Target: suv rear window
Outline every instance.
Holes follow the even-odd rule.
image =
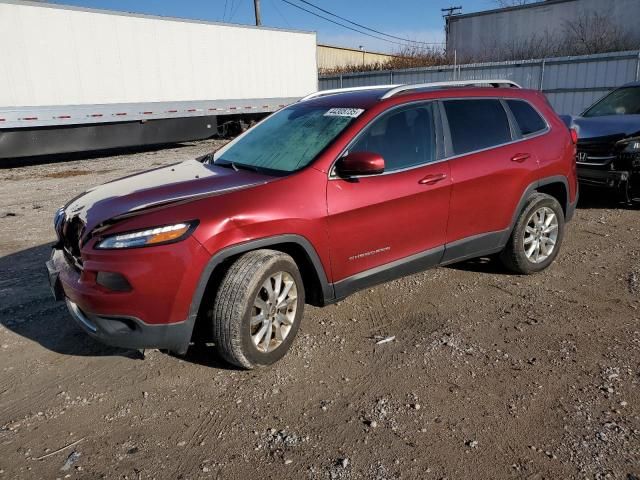
[[[508,117],[500,101],[491,99],[476,99],[468,100],[453,100],[445,101],[444,105],[449,125],[454,154],[458,155],[507,143],[512,140]]]
[[[508,105],[515,118],[518,125],[523,136],[530,135],[545,130],[547,126],[545,122],[538,113],[528,102],[519,100],[507,100]]]

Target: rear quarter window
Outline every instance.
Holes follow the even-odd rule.
[[[512,139],[508,116],[500,101],[493,99],[467,99],[462,100],[449,100],[443,102],[447,117],[454,154],[459,155],[488,148],[510,142]]]
[[[518,125],[523,136],[531,135],[545,130],[547,127],[546,123],[540,115],[528,102],[520,100],[507,100],[507,103]]]

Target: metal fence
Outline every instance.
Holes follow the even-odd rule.
[[[512,80],[527,88],[542,90],[547,96],[556,111],[561,114],[578,114],[610,90],[626,83],[640,80],[640,51],[630,51],[584,56],[551,58],[540,60],[530,60],[431,67],[386,71],[354,73],[319,77],[319,90],[383,84],[402,84],[458,80],[507,79]]]

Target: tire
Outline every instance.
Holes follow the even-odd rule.
[[[262,249],[249,252],[238,258],[230,267],[223,278],[217,291],[210,319],[213,340],[220,356],[233,365],[246,369],[270,365],[281,359],[289,350],[298,330],[304,311],[305,299],[303,281],[296,263],[289,255],[273,250]],[[280,310],[275,306],[278,296],[274,293],[270,295],[266,285],[270,285],[273,293],[278,286],[281,296],[290,282],[294,282],[286,294],[287,307],[281,306]],[[266,332],[257,346],[252,336],[259,335],[262,328]],[[278,274],[281,279],[279,288],[277,282]],[[256,304],[261,305],[262,311],[258,308]],[[256,320],[252,326],[252,317]]]
[[[564,235],[565,225],[565,219],[562,207],[554,197],[540,193],[534,193],[528,200],[517,220],[509,240],[505,248],[500,254],[500,260],[507,269],[519,274],[533,274],[544,270],[552,264],[560,249]],[[545,212],[544,222],[550,219],[551,223],[549,227],[537,226],[536,221],[541,218],[538,212]],[[549,248],[551,241],[555,242],[549,253]],[[539,237],[538,245],[543,245],[536,248],[536,242]],[[555,215],[555,219],[550,215],[551,211]],[[527,253],[532,250],[531,256]],[[552,225],[557,225],[553,229]]]

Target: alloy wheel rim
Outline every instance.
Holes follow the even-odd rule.
[[[554,211],[548,207],[540,207],[533,212],[528,219],[526,224],[523,241],[524,252],[528,260],[533,263],[538,264],[543,262],[551,256],[555,249],[558,237],[558,218]]]
[[[297,308],[297,286],[293,277],[288,272],[278,272],[271,275],[264,281],[253,302],[250,326],[250,332],[252,341],[257,350],[263,353],[268,353],[273,351],[281,345],[290,333],[295,320]]]

